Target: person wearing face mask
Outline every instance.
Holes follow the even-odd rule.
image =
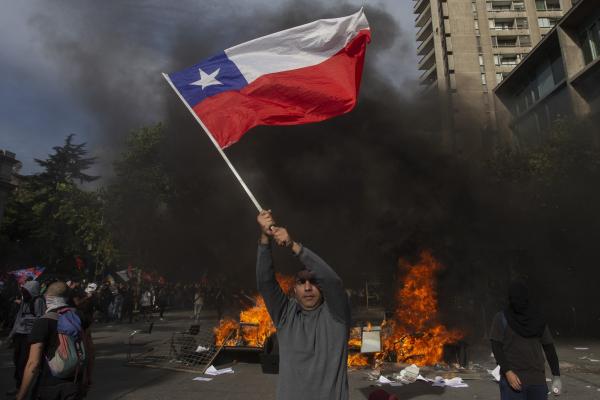
[[[12,340],[14,348],[13,360],[15,367],[15,371],[14,376],[16,385],[15,389],[8,391],[6,395],[13,395],[17,393],[18,389],[21,385],[25,368],[29,353],[29,345],[28,338],[31,332],[35,320],[42,316],[45,312],[46,306],[43,296],[40,295],[40,282],[31,280],[24,283],[21,289],[21,294],[19,308],[13,327],[8,337]]]
[[[309,399],[346,400],[349,396],[347,369],[347,343],[351,318],[348,298],[341,279],[331,267],[316,254],[293,239],[285,228],[277,227],[270,211],[262,210],[257,218],[261,233],[258,248],[256,272],[258,289],[264,300],[277,332],[280,352],[279,375],[276,398],[280,400],[302,400]],[[296,274],[293,297],[289,298],[282,290],[275,277],[271,249],[272,240],[281,246],[288,247],[305,267]]]
[[[501,377],[500,388],[501,400],[546,400],[548,392],[546,383],[544,354],[553,375],[552,390],[553,395],[560,395],[562,388],[558,358],[551,334],[547,324],[541,313],[529,296],[527,287],[522,281],[517,281],[510,284],[508,296],[509,304],[506,309],[496,314],[492,326],[490,335],[493,354],[500,368]]]

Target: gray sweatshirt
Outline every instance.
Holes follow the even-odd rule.
[[[323,304],[314,310],[309,311],[303,310],[296,300],[285,295],[275,278],[270,245],[259,245],[257,259],[257,283],[259,292],[263,296],[269,313],[277,330],[280,351],[279,376],[276,399],[281,400],[347,400],[349,396],[347,372],[347,344],[351,317],[348,299],[341,280],[331,267],[318,256],[304,246],[298,256],[300,260],[315,276],[324,299]]]

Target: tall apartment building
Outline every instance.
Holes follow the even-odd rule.
[[[493,89],[552,28],[576,0],[414,0],[415,23],[418,30],[416,36],[419,43],[417,50],[420,60],[418,66],[421,71],[420,82],[426,92],[439,91],[441,95],[442,144],[451,151],[468,156],[474,155],[491,148],[495,140],[496,124]]]

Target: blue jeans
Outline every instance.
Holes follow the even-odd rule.
[[[523,384],[521,391],[516,391],[511,388],[505,377],[502,377],[500,381],[500,388],[501,400],[547,400],[548,389],[546,384],[533,385],[529,385]]]

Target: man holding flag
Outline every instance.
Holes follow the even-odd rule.
[[[222,150],[237,142],[250,129],[259,125],[292,125],[322,121],[351,111],[357,102],[367,44],[371,36],[369,24],[362,9],[347,17],[319,20],[239,44],[182,71],[163,75],[200,125],[240,183],[260,213],[258,217],[261,233],[257,259],[257,283],[277,331],[281,350],[277,400],[346,400],[349,396],[347,370],[347,344],[350,321],[349,303],[340,278],[321,258],[292,239],[285,228],[275,227],[271,214],[263,209]],[[306,267],[296,275],[295,296],[291,300],[282,291],[275,278],[270,248],[271,238],[279,245],[289,247]]]
[[[332,268],[316,254],[293,239],[285,228],[277,227],[270,211],[263,211],[256,217],[261,231],[258,249],[256,270],[258,290],[264,299],[269,314],[277,331],[280,353],[277,400],[346,400],[349,396],[347,369],[347,344],[351,320],[349,302],[342,281]],[[295,276],[294,295],[291,299],[284,293],[276,280],[271,253],[271,239],[281,246],[288,247],[304,266]]]

